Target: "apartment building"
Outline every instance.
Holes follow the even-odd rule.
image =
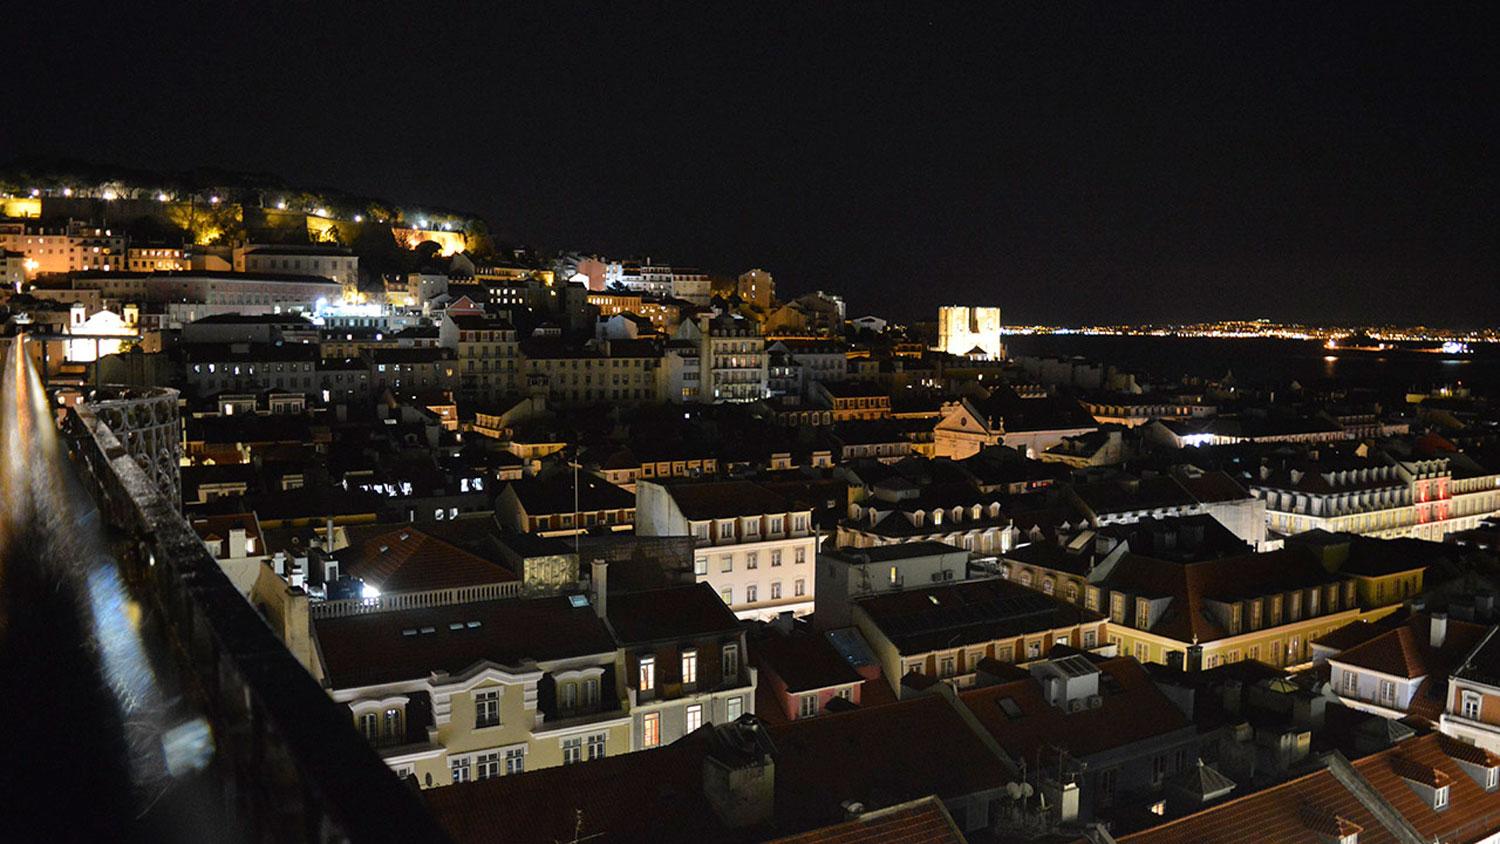
[[[861,598],[900,590],[967,579],[970,553],[962,548],[940,542],[920,541],[879,547],[826,549],[818,554],[815,580],[816,606],[814,621],[820,629],[828,630],[849,626],[852,622],[852,607]]]
[[[455,350],[459,381],[457,389],[460,395],[470,400],[491,401],[516,391],[521,371],[516,331],[511,324],[503,320],[483,316],[448,314],[442,321],[438,331],[440,345]]]
[[[737,615],[743,618],[769,618],[787,610],[802,615],[812,612],[814,604],[816,539],[812,527],[812,508],[793,504],[782,495],[749,481],[677,482],[649,481],[643,478],[637,484],[636,533],[643,536],[692,536],[696,544],[695,573],[700,583],[707,583]]]
[[[1496,628],[1491,628],[1448,675],[1446,706],[1439,720],[1441,732],[1492,754],[1500,754],[1500,640],[1496,636]]]
[[[893,693],[900,697],[903,678],[912,674],[948,683],[958,689],[969,688],[977,683],[981,663],[988,660],[1021,665],[1047,657],[1056,645],[1087,651],[1103,646],[1112,628],[1100,613],[1068,604],[1002,579],[992,578],[892,591],[855,600],[851,619],[873,652]]]
[[[744,631],[738,620],[706,583],[634,592],[610,593],[600,602],[599,566],[595,568],[596,600],[603,606],[621,649],[619,662],[629,703],[632,749],[645,750],[667,745],[708,724],[725,724],[755,711],[756,670],[749,664]]]
[[[1456,484],[1448,456],[1424,457],[1330,452],[1330,448],[1295,459],[1263,464],[1248,484],[1252,494],[1265,501],[1270,532],[1282,536],[1316,529],[1388,538],[1401,536],[1441,541],[1447,534],[1472,529],[1500,505],[1500,471],[1488,469],[1467,472],[1461,482]]]
[[[1415,614],[1405,623],[1383,630],[1379,625],[1366,628],[1363,641],[1336,651],[1327,658],[1330,688],[1345,706],[1392,719],[1414,718],[1435,725],[1441,722],[1454,692],[1448,689],[1449,675],[1460,667],[1492,629],[1482,625],[1450,619],[1443,613]],[[1461,691],[1458,696],[1460,714],[1464,699]]]
[[[1354,579],[1327,571],[1293,548],[1183,562],[1127,553],[1106,568],[1096,570],[1086,589],[1084,607],[1109,614],[1111,642],[1139,661],[1163,663],[1192,671],[1250,659],[1278,666],[1297,666],[1311,661],[1313,640],[1363,617]]]
[[[607,627],[588,602],[557,596],[522,600],[506,600],[316,618],[314,628],[324,681],[333,699],[348,706],[352,720],[394,772],[427,788],[518,774],[528,770],[585,762],[632,750],[631,719],[619,681],[616,644]]]
[[[358,257],[348,248],[330,245],[309,244],[297,245],[265,244],[247,244],[235,248],[232,253],[233,267],[236,272],[258,274],[285,274],[321,276],[338,283],[346,297],[358,293]]]

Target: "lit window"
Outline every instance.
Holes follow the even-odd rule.
[[[702,726],[702,716],[703,708],[701,704],[695,704],[687,707],[686,714],[686,731],[691,732],[698,729]]]
[[[655,660],[654,656],[643,656],[639,662],[639,684],[638,689],[642,692],[649,692],[655,689]]]
[[[647,748],[652,748],[660,745],[660,713],[653,712],[644,714],[642,724],[642,747]]]
[[[726,699],[726,714],[730,721],[736,720],[742,716],[743,712],[743,697],[739,696]]]
[[[471,766],[468,758],[455,758],[450,761],[451,778],[453,783],[469,782],[471,778]]]
[[[697,679],[697,652],[693,649],[683,651],[681,659],[682,669],[682,682],[686,684],[696,683]]]

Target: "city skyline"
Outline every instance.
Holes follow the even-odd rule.
[[[1214,19],[1082,9],[961,15],[848,16],[833,8],[710,20],[610,12],[567,18],[429,22],[428,40],[388,43],[406,21],[383,11],[351,18],[335,9],[305,11],[295,26],[249,17],[117,21],[126,38],[100,48],[152,86],[102,86],[60,46],[61,34],[112,16],[86,5],[67,9],[20,47],[20,60],[64,95],[34,104],[26,131],[0,137],[0,160],[25,155],[79,156],[162,170],[192,162],[276,173],[298,182],[474,210],[492,221],[498,236],[547,249],[658,257],[729,273],[764,265],[791,291],[840,291],[853,309],[911,321],[947,301],[995,302],[1017,323],[1190,322],[1250,313],[1290,322],[1433,324],[1476,328],[1497,280],[1492,163],[1483,146],[1494,129],[1494,109],[1474,108],[1496,79],[1483,39],[1485,13],[1289,9],[1275,16],[1223,11]],[[503,49],[487,39],[495,31],[509,32]]]

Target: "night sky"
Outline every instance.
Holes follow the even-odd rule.
[[[194,4],[179,18],[133,4],[23,3],[6,11],[7,107],[0,121],[0,160],[40,153],[164,170],[206,165],[275,173],[297,182],[477,211],[505,238],[547,249],[654,256],[727,274],[762,265],[792,294],[819,288],[845,293],[852,312],[930,320],[938,303],[999,304],[1008,322],[1161,321],[1243,316],[1328,322],[1371,320],[1463,325],[1500,323],[1496,148],[1500,79],[1495,11],[1354,4],[1188,4],[1181,6],[1027,4],[1025,10],[902,11],[813,3],[683,18],[684,8],[576,7],[531,17],[410,2],[385,8],[329,1],[278,14],[259,5]]]

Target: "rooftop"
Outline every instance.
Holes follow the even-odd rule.
[[[614,652],[614,640],[591,606],[574,607],[566,595],[548,598],[503,600],[315,619],[314,632],[331,687],[348,688],[426,678],[433,673],[460,674],[481,661],[512,667],[528,660],[541,661]]]

